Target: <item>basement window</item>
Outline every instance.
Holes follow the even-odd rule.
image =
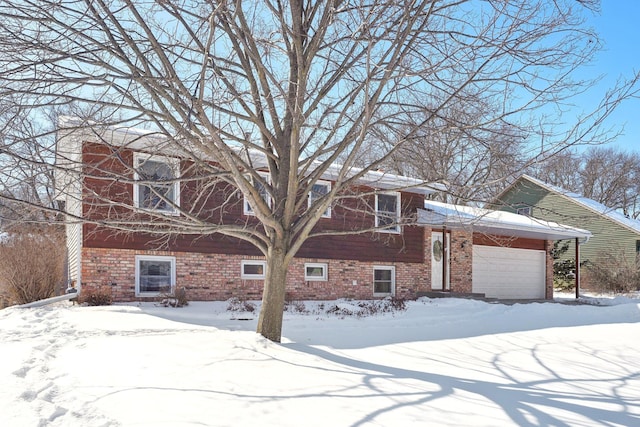
[[[266,267],[266,261],[259,261],[243,260],[241,263],[241,279],[257,280],[261,280],[265,279]]]
[[[395,266],[375,266],[373,272],[373,296],[391,296],[395,294]]]
[[[136,289],[136,296],[156,296],[162,293],[171,293],[175,286],[176,278],[175,257],[161,256],[136,256],[136,269],[135,273]]]
[[[328,281],[328,267],[326,263],[305,263],[305,281]]]

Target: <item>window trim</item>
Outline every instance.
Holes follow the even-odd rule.
[[[249,203],[245,195],[243,195],[243,214],[247,216],[256,216],[255,212],[254,212]],[[270,181],[270,175],[265,172],[257,172],[268,184]],[[265,189],[265,200],[270,208],[272,203],[271,198]],[[252,176],[247,178],[252,179]]]
[[[133,202],[135,208],[150,212],[161,213],[168,215],[179,215],[180,199],[180,183],[179,179],[180,175],[180,161],[178,158],[162,156],[136,152],[134,155],[134,173],[133,196]],[[140,187],[146,184],[139,184],[140,178],[138,171],[139,166],[148,160],[168,165],[174,174],[175,182],[172,183],[174,196],[173,205],[170,206],[171,210],[156,209],[140,206]]]
[[[254,260],[241,260],[241,279],[246,280],[264,280],[266,277],[266,261]],[[263,274],[245,274],[245,265],[261,265],[263,269]]]
[[[328,281],[328,263],[304,263],[304,281]],[[323,272],[322,276],[310,276],[307,274],[307,270],[309,267],[314,268],[322,268]]]
[[[142,292],[140,289],[140,261],[151,261],[170,262],[171,267],[170,288],[170,292],[173,292],[176,286],[176,259],[174,256],[140,255],[135,255],[135,293],[136,297],[152,297],[160,295],[160,291],[156,292]]]
[[[326,187],[327,189],[327,195],[330,191],[331,193],[332,184],[330,181],[322,180],[318,180],[312,185],[312,189],[308,196],[308,208],[310,208],[313,202],[312,197],[313,199],[313,186],[316,185],[322,185]],[[330,204],[322,214],[321,218],[331,218],[332,211],[331,206]]]
[[[396,290],[396,271],[395,266],[391,265],[374,265],[372,275],[373,296],[378,297],[395,296]],[[376,283],[375,274],[377,270],[391,270],[391,292],[388,293],[384,292],[375,292]]]
[[[378,232],[396,234],[400,234],[401,232],[400,222],[401,202],[401,193],[394,191],[392,192],[381,192],[375,194],[375,226]],[[381,211],[378,210],[379,204],[379,195],[385,195],[390,196],[392,195],[396,197],[396,210],[395,223],[394,225],[381,228],[380,221],[380,216]]]

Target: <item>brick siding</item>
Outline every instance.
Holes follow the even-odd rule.
[[[250,280],[242,279],[240,273],[242,260],[264,260],[260,257],[233,255],[205,254],[186,252],[152,251],[143,251],[124,249],[82,248],[82,287],[87,290],[104,286],[110,286],[114,301],[148,300],[148,297],[135,297],[135,255],[174,256],[176,261],[176,286],[186,288],[188,299],[196,301],[217,300],[226,300],[232,297],[254,300],[258,300],[262,298],[263,280]],[[396,296],[407,299],[416,298],[416,293],[428,290],[430,279],[429,271],[423,263],[406,263],[364,262],[349,260],[344,261],[296,258],[291,263],[287,280],[287,299],[292,300],[331,300],[340,298],[373,299],[373,266],[395,266]],[[326,263],[328,267],[328,281],[305,281],[304,276],[304,266],[306,262],[315,263]]]

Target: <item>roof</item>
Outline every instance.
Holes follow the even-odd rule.
[[[91,138],[107,141],[116,146],[124,146],[131,149],[177,156],[185,156],[188,152],[179,152],[169,139],[156,132],[128,127],[97,127],[90,132],[80,126],[74,118],[65,116],[60,121],[61,125],[72,126],[71,129],[66,129],[59,134],[58,150],[68,158],[72,158],[74,152],[79,150],[80,139]],[[447,189],[446,184],[435,182],[426,182],[420,179],[379,171],[367,171],[357,182],[378,189],[404,191],[411,193],[426,195]],[[265,155],[257,150],[249,150],[250,162],[257,169],[266,168],[267,164]],[[323,175],[321,179],[330,180],[336,180],[343,166],[339,164],[332,164]],[[348,178],[362,172],[363,168],[351,167],[345,178]],[[239,148],[240,152],[247,149]]]
[[[456,205],[433,201],[425,201],[425,209],[418,209],[418,223],[422,225],[443,226],[450,228],[459,228],[470,227],[475,231],[501,236],[517,237],[548,240],[559,240],[577,238],[587,241],[592,235],[590,231],[570,226],[542,220],[523,215],[502,211],[496,211],[475,207]]]
[[[594,200],[564,189],[560,187],[546,183],[536,178],[524,174],[518,179],[525,179],[551,192],[558,194],[595,213],[603,216],[614,222],[627,228],[636,233],[640,234],[640,221],[629,218],[617,210],[604,205]],[[511,187],[502,193],[505,194]]]

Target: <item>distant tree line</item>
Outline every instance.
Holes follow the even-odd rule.
[[[636,219],[640,218],[640,153],[626,151],[620,148],[611,146],[595,146],[584,151],[568,150],[560,153],[533,167],[529,173],[545,182],[579,194],[622,212],[629,218]]]

